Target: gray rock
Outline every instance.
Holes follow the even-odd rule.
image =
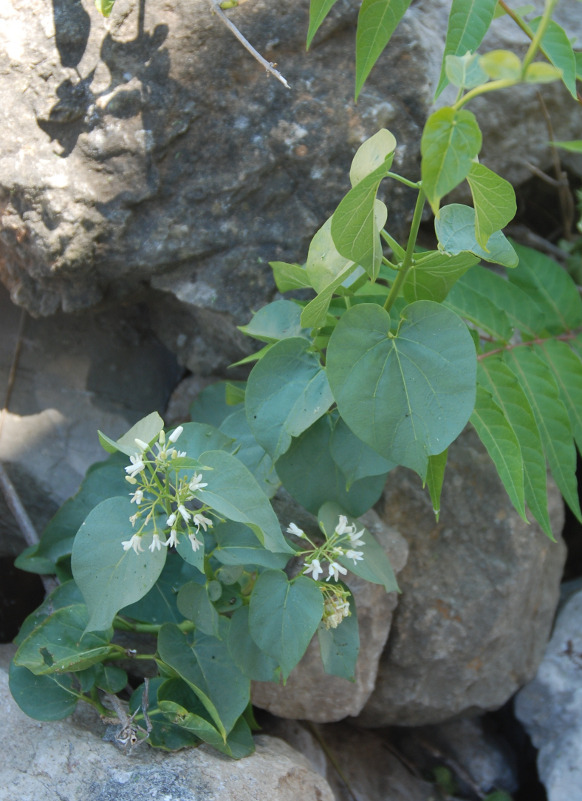
[[[0,766],[0,800],[5,801],[88,801],[143,801],[153,799],[160,801],[250,801],[269,798],[275,801],[295,801],[299,798],[309,801],[335,801],[326,780],[313,771],[307,759],[281,740],[263,735],[256,737],[256,753],[238,763],[204,747],[173,753],[160,752],[146,747],[136,748],[128,758],[111,744],[103,741],[103,725],[89,707],[80,708],[70,720],[45,723],[31,720],[21,712],[10,696],[5,668],[0,670],[0,708],[2,716],[0,739],[3,757]],[[1,646],[5,663],[9,646]]]
[[[402,592],[379,668],[376,687],[357,722],[367,726],[401,725],[408,726],[442,722],[459,714],[469,715],[498,708],[535,674],[548,638],[559,595],[559,584],[566,551],[559,535],[563,521],[563,502],[553,483],[549,485],[550,520],[559,542],[552,544],[535,523],[526,525],[514,510],[486,452],[473,431],[469,430],[450,448],[439,523],[435,521],[430,501],[416,477],[400,469],[390,476],[379,509],[382,518],[406,537],[410,550],[408,562],[398,578]]]
[[[580,625],[582,614],[582,591],[571,596],[558,615],[553,634],[535,678],[518,693],[515,702],[515,712],[538,749],[538,772],[547,792],[548,801],[572,801],[581,797],[582,779],[582,631]]]
[[[396,593],[387,594],[383,587],[365,581],[348,572],[345,581],[353,592],[357,611],[360,636],[360,651],[356,667],[354,683],[342,678],[326,674],[322,665],[317,637],[313,639],[301,661],[291,673],[285,686],[272,683],[254,682],[252,692],[253,704],[281,717],[323,722],[337,721],[360,712],[374,689],[379,660],[387,638],[394,609],[399,601]],[[376,537],[386,550],[395,573],[399,573],[406,562],[407,554],[406,543],[395,529],[383,524],[372,509],[360,519]]]

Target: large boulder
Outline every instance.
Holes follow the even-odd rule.
[[[475,714],[499,708],[522,686],[534,676],[547,643],[557,604],[565,550],[560,534],[564,516],[562,499],[553,482],[549,487],[550,520],[558,542],[551,542],[534,522],[528,526],[513,509],[491,461],[473,430],[469,430],[450,447],[439,522],[435,518],[430,500],[417,477],[399,468],[390,476],[379,509],[381,516],[401,533],[409,544],[409,558],[398,579],[402,592],[380,664],[375,688],[357,723],[372,727],[390,725],[414,726],[441,722],[455,716]]]

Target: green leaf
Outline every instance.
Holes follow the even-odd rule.
[[[207,487],[198,492],[199,499],[217,512],[230,520],[247,525],[270,552],[293,553],[282,534],[279,523],[268,499],[249,470],[235,457],[222,451],[210,451],[202,455],[202,460],[214,470]]]
[[[446,299],[445,305],[461,316],[469,320],[478,328],[501,342],[510,342],[513,331],[510,321],[506,313],[498,307],[481,288],[482,273],[487,271],[479,267],[473,267],[469,273],[458,281]]]
[[[96,7],[101,14],[105,17],[109,17],[114,6],[115,0],[94,0]]]
[[[540,332],[561,333],[566,330],[573,330],[582,324],[582,300],[574,282],[567,272],[554,261],[538,251],[515,244],[515,249],[519,258],[519,268],[509,274],[509,280],[533,298],[541,311],[541,319],[537,320],[536,330]]]
[[[367,445],[352,432],[343,420],[339,418],[334,426],[329,446],[332,458],[345,477],[347,491],[356,481],[372,476],[384,476],[397,465],[387,460]]]
[[[273,461],[269,455],[256,440],[249,425],[244,407],[229,415],[222,423],[220,428],[228,437],[232,437],[236,444],[236,449],[233,454],[238,459],[248,468],[267,497],[272,497],[278,489],[280,482],[275,472]]]
[[[178,592],[177,601],[178,609],[185,618],[192,621],[195,625],[197,629],[204,633],[218,637],[219,633],[219,616],[209,597],[207,587],[192,581],[183,585]]]
[[[316,292],[320,293],[340,276],[345,276],[347,268],[355,266],[354,262],[347,259],[338,252],[333,240],[331,233],[332,218],[330,217],[317,232],[311,240],[305,269],[311,283]]]
[[[507,225],[514,218],[516,211],[516,204],[515,193],[511,184],[483,165],[473,162],[467,178],[472,194],[475,211],[475,233],[478,244],[485,249],[490,238],[494,233]]]
[[[158,707],[158,694],[163,698],[164,689],[168,686],[182,685],[191,693],[189,686],[179,679],[166,680],[162,678],[154,678],[149,680],[148,691],[148,715],[152,728],[147,741],[152,746],[169,751],[178,750],[185,747],[200,745],[201,740],[196,735],[174,724],[171,717],[164,714]],[[139,720],[143,701],[144,686],[142,683],[132,694],[129,703],[129,713],[137,713],[136,719]],[[199,706],[195,707],[205,713],[205,709],[197,700],[196,696],[192,692],[191,696]],[[145,726],[144,722],[140,721],[141,727]]]
[[[253,681],[277,681],[279,673],[278,668],[278,662],[259,648],[250,635],[249,626],[249,606],[243,606],[236,610],[231,619],[228,638],[228,646],[231,657],[239,669]]]
[[[128,684],[128,678],[127,674],[123,669],[110,665],[106,665],[99,663],[94,666],[95,674],[95,686],[111,694],[116,694],[122,692]]]
[[[249,529],[244,525],[228,521],[212,528],[217,545],[211,553],[221,564],[228,565],[260,566],[279,569],[284,568],[289,558],[289,553],[274,553],[265,549]]]
[[[75,709],[78,699],[78,695],[73,689],[73,679],[71,675],[36,675],[24,667],[19,667],[12,662],[9,671],[9,685],[10,691],[15,701],[24,713],[35,720],[48,721],[60,720],[71,714]]]
[[[322,23],[337,0],[311,0],[309,15],[309,26],[307,36],[307,48],[308,50],[315,34]]]
[[[562,71],[551,64],[544,62],[533,62],[528,68],[525,75],[525,83],[550,83],[562,79]]]
[[[330,449],[330,439],[335,426],[330,416],[326,415],[294,441],[290,449],[277,461],[276,468],[284,487],[298,502],[315,515],[321,505],[327,501],[335,501],[352,514],[357,516],[367,511],[379,498],[385,485],[385,475],[372,476],[352,483],[348,491],[346,477],[332,456]]]
[[[572,152],[577,153],[582,153],[582,140],[573,140],[569,141],[553,141],[551,144],[556,147]]]
[[[570,40],[562,27],[553,20],[550,20],[541,41],[541,49],[554,67],[561,71],[563,82],[573,98],[577,101],[576,76],[576,58]],[[529,21],[530,28],[536,33],[542,18],[538,17]]]
[[[224,739],[231,730],[249,702],[250,682],[233,663],[227,648],[226,641],[228,634],[228,620],[221,618],[221,635],[223,639],[197,632],[187,638],[174,624],[163,624],[158,637],[158,649],[161,659],[175,671],[192,689],[204,706]]]
[[[384,164],[362,179],[345,195],[332,217],[331,228],[332,238],[339,253],[346,258],[361,265],[373,280],[378,276],[382,255],[382,248],[380,233],[387,219],[387,210],[384,204],[376,198],[379,186],[383,178],[388,174],[393,158],[393,152],[386,152]]]
[[[119,651],[119,647],[111,645],[110,640],[113,633],[112,629],[84,634],[88,619],[88,612],[84,604],[77,604],[72,606],[61,608],[48,617],[21,643],[14,657],[15,665],[26,668],[38,675],[82,670],[96,663],[104,660],[110,655]]]
[[[534,517],[548,536],[553,539],[552,531],[548,514],[546,462],[542,442],[534,415],[527,397],[512,371],[498,355],[481,359],[478,369],[478,380],[491,394],[496,404],[502,411],[516,434],[520,447],[523,463],[525,500]]]
[[[429,457],[426,478],[426,482],[437,522],[438,522],[440,513],[440,500],[447,460],[448,448],[440,454],[433,455]]]
[[[538,426],[551,472],[564,498],[577,518],[582,521],[582,515],[578,501],[576,474],[576,455],[568,413],[561,400],[552,372],[546,364],[531,347],[518,347],[504,354],[505,361],[517,378],[527,396]]]
[[[75,537],[72,554],[72,568],[74,577],[85,599],[90,615],[87,631],[103,630],[110,626],[116,613],[122,608],[139,600],[153,587],[163,568],[166,557],[166,549],[150,551],[151,531],[143,536],[144,553],[136,554],[131,547],[127,552],[122,546],[122,539],[130,540],[133,533],[129,518],[134,510],[129,499],[116,497],[106,500],[99,504],[88,516]]]
[[[479,385],[477,391],[475,408],[470,420],[495,465],[497,471],[514,506],[522,518],[527,521],[525,510],[524,477],[523,464],[519,442],[510,423],[489,392]]]
[[[183,431],[176,445],[180,450],[184,450],[189,458],[197,459],[197,464],[193,465],[194,469],[198,468],[205,469],[203,462],[201,463],[200,456],[202,452],[210,450],[219,450],[232,451],[234,446],[232,439],[228,437],[216,427],[196,422],[183,423]],[[173,460],[174,464],[179,465],[181,460]],[[232,413],[232,407],[229,407],[229,412]]]
[[[480,57],[479,62],[480,66],[491,79],[496,80],[506,80],[518,82],[521,78],[522,68],[522,63],[518,56],[512,51],[500,49],[491,51]]]
[[[354,272],[362,269],[353,262],[344,260],[345,264],[344,270],[323,289],[319,293],[319,294],[304,307],[301,317],[301,321],[302,325],[314,328],[320,327],[325,324],[326,319],[330,303],[334,294]]]
[[[356,100],[371,70],[388,43],[410,4],[411,0],[363,0],[359,13],[356,38],[356,87],[355,96]]]
[[[390,317],[384,309],[372,304],[355,305],[343,315],[330,340],[328,351],[328,372],[330,384],[341,415],[355,434],[387,459],[415,470],[423,479],[426,473],[428,456],[440,453],[459,435],[474,408],[476,363],[473,341],[464,323],[451,311],[431,301],[419,301],[405,307],[396,337],[391,332]]]
[[[325,372],[321,366],[318,356],[308,350],[309,342],[299,337],[278,342],[252,370],[248,380],[245,404],[248,422],[257,441],[275,460],[290,447],[292,437],[297,437],[325,413],[333,401]]]
[[[352,188],[378,169],[386,169],[390,167],[397,144],[395,137],[391,132],[383,128],[363,142],[353,158],[350,170],[350,180]],[[386,0],[374,0],[378,2],[386,2]]]
[[[184,616],[178,611],[177,598],[178,590],[183,584],[193,578],[201,576],[200,571],[177,554],[169,552],[163,570],[152,589],[141,599],[135,603],[120,610],[122,615],[144,623],[150,623],[159,625],[166,622],[181,623]],[[190,542],[186,540],[187,548],[191,549]],[[200,567],[203,567],[203,559]]]
[[[273,276],[278,290],[282,293],[299,289],[310,288],[309,280],[304,267],[296,264],[289,264],[282,262],[270,262],[269,264],[273,271]]]
[[[350,607],[350,615],[342,620],[338,627],[327,629],[324,624],[320,622],[317,632],[321,657],[324,669],[326,673],[344,678],[350,681],[355,681],[355,672],[360,644],[357,615],[353,596],[350,592],[348,599]]]
[[[110,453],[119,451],[129,456],[141,452],[141,447],[136,444],[135,439],[139,439],[144,442],[150,443],[156,438],[163,427],[163,421],[157,412],[153,412],[136,423],[129,431],[116,441],[112,440],[101,432],[98,432],[100,442],[103,448]]]
[[[318,584],[308,577],[301,576],[289,581],[285,573],[277,570],[267,570],[258,576],[250,602],[249,628],[252,638],[259,647],[277,661],[281,668],[283,679],[287,679],[290,673],[302,657],[318,627],[323,611],[323,597]]]
[[[245,326],[238,326],[239,330],[245,334],[266,343],[271,343],[291,337],[307,337],[308,333],[301,325],[300,320],[302,308],[294,302],[286,300],[277,300],[263,307],[255,313],[250,323]]]
[[[433,113],[426,122],[421,141],[421,164],[422,186],[435,215],[438,215],[440,200],[462,182],[467,176],[477,155],[481,149],[482,137],[478,123],[473,113],[462,109],[458,111],[451,107],[444,107]]]
[[[462,252],[454,256],[444,253],[434,251],[416,257],[412,268],[407,275],[403,290],[403,296],[409,302],[417,300],[432,300],[436,302],[442,302],[447,296],[454,284],[474,265],[478,263],[479,258],[470,252]]]
[[[483,71],[479,63],[479,54],[467,52],[463,55],[446,55],[444,59],[446,76],[449,82],[459,88],[470,89],[488,81],[488,75]]]
[[[493,233],[487,242],[487,249],[483,248],[476,240],[476,217],[475,210],[468,206],[460,204],[451,204],[441,208],[439,217],[435,219],[435,229],[439,243],[439,249],[452,255],[456,255],[464,251],[468,251],[486,261],[500,264],[509,268],[517,266],[518,261],[517,254],[512,246],[500,230]]]
[[[226,402],[226,390],[227,382],[221,381],[213,383],[203,389],[196,397],[190,406],[189,412],[193,421],[218,428],[226,418],[233,413],[233,407]]]
[[[370,582],[382,585],[387,592],[400,591],[391,565],[386,553],[373,536],[360,522],[356,517],[346,514],[346,510],[336,503],[327,502],[318,510],[318,521],[321,529],[328,539],[338,524],[340,515],[346,515],[349,524],[355,524],[359,530],[358,535],[364,544],[362,547],[363,559],[355,562],[345,556],[338,557],[338,561],[356,575]]]
[[[559,390],[562,401],[568,412],[573,435],[579,450],[582,454],[582,353],[573,349],[565,342],[553,340],[546,340],[536,348],[536,352],[544,359],[551,370]]]
[[[24,620],[18,634],[14,640],[15,644],[20,645],[28,635],[58,609],[78,604],[83,603],[83,598],[81,593],[74,581],[71,580],[59,585],[48,595],[40,606]]]
[[[435,96],[437,98],[448,83],[446,72],[446,59],[448,55],[462,56],[468,51],[475,52],[481,43],[491,24],[498,0],[453,0],[450,12],[440,77]]]

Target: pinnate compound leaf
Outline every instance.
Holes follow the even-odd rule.
[[[250,692],[250,681],[240,671],[232,661],[226,643],[228,635],[228,620],[221,618],[221,635],[222,639],[198,632],[186,637],[175,624],[163,624],[158,639],[158,649],[161,659],[175,671],[192,689],[205,708],[224,740],[248,705]]]
[[[22,642],[14,657],[14,663],[20,667],[25,667],[38,675],[83,670],[98,662],[103,661],[110,654],[119,651],[119,647],[111,645],[110,640],[113,633],[112,629],[97,632],[93,631],[84,635],[88,619],[88,612],[84,604],[76,604],[71,606],[61,608],[51,615]]]
[[[547,331],[554,334],[574,329],[582,324],[582,300],[574,282],[567,272],[554,261],[540,252],[520,245],[514,244],[519,260],[519,268],[509,274],[509,281],[534,298],[540,310],[540,317],[537,322],[536,331]]]
[[[481,149],[482,137],[478,123],[473,113],[462,109],[457,111],[451,107],[444,107],[433,113],[426,122],[421,141],[421,165],[422,187],[435,214],[437,216],[441,198],[458,186],[467,176],[475,158]]]
[[[516,204],[515,193],[510,183],[480,163],[473,163],[467,177],[472,194],[475,211],[475,233],[478,244],[487,250],[487,244],[492,234],[504,227],[512,220],[516,212]]]
[[[328,376],[340,413],[354,433],[388,460],[412,468],[424,479],[426,473],[428,456],[440,453],[460,434],[473,409],[475,394],[476,359],[473,341],[464,323],[450,310],[430,301],[419,301],[405,307],[396,337],[391,333],[389,313],[375,304],[362,304],[351,308],[342,317],[330,339],[328,350]]]
[[[152,588],[162,571],[166,557],[166,549],[148,551],[152,539],[151,531],[142,537],[144,552],[137,554],[132,549],[124,550],[121,541],[131,539],[133,532],[129,519],[135,510],[128,498],[115,497],[105,500],[92,510],[77,533],[72,549],[72,564],[73,576],[83,595],[90,614],[87,631],[103,630],[109,628],[116,613],[124,607],[139,600]]]
[[[337,0],[311,0],[309,15],[309,26],[307,36],[307,50],[309,48],[313,38],[318,29],[325,19],[336,1]]]
[[[514,506],[522,518],[526,521],[523,467],[523,463],[519,442],[511,425],[503,412],[495,402],[491,394],[478,384],[475,408],[470,420],[495,465],[497,471]]]
[[[359,13],[356,40],[356,87],[355,96],[356,100],[370,72],[381,54],[384,50],[410,4],[411,0],[363,0]]]
[[[545,362],[532,347],[517,347],[504,354],[504,359],[517,378],[527,396],[536,420],[552,475],[564,498],[577,518],[582,521],[582,514],[578,500],[576,474],[576,455],[568,413],[562,401],[552,372]]]
[[[553,539],[552,531],[548,513],[546,461],[542,442],[534,415],[527,397],[512,371],[498,355],[481,359],[478,368],[478,382],[490,392],[495,402],[505,415],[519,442],[523,463],[525,501],[534,517],[548,536]]]
[[[569,346],[566,342],[548,339],[538,346],[536,351],[545,361],[551,370],[559,390],[562,401],[568,412],[573,435],[579,450],[582,454],[582,354]]]
[[[513,332],[512,326],[506,313],[495,304],[481,288],[481,280],[482,272],[486,272],[483,268],[473,267],[468,274],[462,277],[454,286],[445,301],[445,305],[450,308],[462,317],[472,322],[475,326],[501,342],[509,342]]]
[[[577,100],[576,79],[576,58],[570,41],[564,29],[554,20],[550,20],[541,41],[541,48],[543,52],[549,59],[552,65],[562,73],[561,77],[566,87],[574,99]],[[536,33],[542,17],[537,17],[529,21],[530,28]]]
[[[289,448],[293,436],[297,437],[325,413],[333,401],[326,375],[316,355],[308,351],[309,342],[301,338],[293,338],[278,342],[253,369],[248,380],[245,402],[247,418],[251,429],[257,441],[275,460]]]
[[[447,296],[454,285],[470,268],[478,263],[479,258],[470,252],[462,252],[454,256],[444,253],[434,251],[415,258],[415,262],[408,274],[403,289],[404,298],[409,302],[417,300],[430,300],[441,303]]]
[[[350,615],[344,618],[338,627],[327,629],[324,624],[320,623],[317,632],[321,657],[324,669],[327,674],[339,676],[350,681],[355,681],[355,672],[360,644],[358,622],[353,594],[349,593],[348,601],[350,606]]]
[[[469,206],[461,204],[450,204],[441,208],[439,217],[435,219],[435,229],[439,243],[439,249],[452,255],[456,255],[464,251],[468,251],[486,261],[499,264],[509,268],[517,266],[518,257],[513,247],[500,230],[493,233],[487,242],[487,250],[476,241],[476,217],[475,210]]]
[[[475,52],[481,43],[491,24],[497,4],[497,0],[453,0],[449,17],[441,74],[435,95],[437,98],[448,83],[446,72],[446,59],[448,55],[462,56],[468,51]]]
[[[281,553],[293,553],[283,536],[279,522],[268,499],[252,474],[236,457],[222,451],[210,451],[202,455],[201,460],[212,468],[213,472],[209,478],[207,487],[198,491],[197,495],[202,502],[207,504],[220,515],[238,523],[243,523],[251,529],[263,545],[270,551]]]
[[[266,343],[272,343],[291,337],[306,337],[308,332],[301,327],[300,319],[302,310],[300,306],[288,300],[277,300],[261,308],[254,315],[250,323],[244,326],[239,326],[239,330],[245,334]]]
[[[78,696],[73,687],[73,678],[70,674],[60,675],[36,675],[26,668],[18,666],[12,661],[9,671],[9,688],[14,699],[24,713],[35,720],[48,721],[60,720],[72,714],[77,704]]]
[[[303,575],[289,581],[284,571],[268,570],[258,576],[250,602],[249,628],[252,638],[261,650],[273,657],[280,666],[283,679],[287,679],[290,673],[300,660],[316,631],[323,614],[323,597],[317,583]]]

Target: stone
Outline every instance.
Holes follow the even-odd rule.
[[[265,682],[254,682],[251,696],[254,705],[283,718],[304,719],[317,722],[331,722],[357,715],[364,706],[375,686],[378,663],[389,633],[393,612],[398,602],[397,593],[387,594],[382,586],[365,581],[349,572],[344,581],[353,592],[357,611],[360,639],[360,649],[353,683],[345,679],[325,673],[322,665],[317,637],[313,638],[303,658],[291,673],[285,685]],[[371,510],[359,519],[376,537],[387,552],[396,575],[400,572],[406,562],[407,550],[406,544],[396,530],[383,524],[374,511]],[[295,514],[288,519],[299,520]],[[300,519],[299,526],[306,525]]]
[[[568,600],[558,615],[552,636],[536,675],[517,695],[515,701],[515,714],[527,731],[534,745],[539,751],[537,761],[539,776],[546,789],[548,801],[570,801],[579,797],[582,784],[582,632],[580,626],[582,611],[582,592],[579,588]]]
[[[547,641],[558,601],[561,573],[565,558],[565,547],[560,537],[564,514],[562,499],[553,482],[549,482],[550,520],[558,542],[551,542],[534,522],[528,526],[512,507],[491,460],[472,429],[468,429],[450,448],[438,523],[435,519],[430,500],[416,476],[399,468],[391,474],[377,508],[378,514],[407,540],[410,551],[407,563],[398,578],[402,592],[379,668],[375,689],[358,719],[359,724],[372,727],[391,725],[414,726],[441,722],[458,715],[473,715],[498,708],[535,675]]]
[[[83,704],[70,719],[53,722],[37,722],[24,715],[10,696],[6,669],[0,667],[0,706],[2,717],[0,740],[3,758],[0,764],[0,796],[3,801],[52,801],[56,798],[71,801],[142,801],[153,799],[160,801],[251,801],[270,799],[276,801],[334,801],[332,791],[323,777],[313,771],[308,760],[280,739],[263,735],[256,736],[256,753],[238,762],[229,759],[204,746],[171,753],[163,752],[141,746],[127,756],[102,739],[104,727],[92,709]],[[5,665],[13,649],[9,646],[0,646],[1,662]]]

